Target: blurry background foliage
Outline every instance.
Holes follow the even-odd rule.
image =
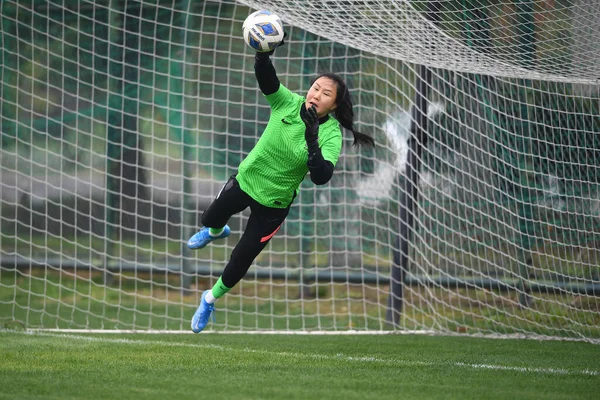
[[[134,156],[141,169],[153,179],[180,179],[192,164],[191,178],[224,181],[255,143],[267,121],[269,108],[257,89],[253,69],[253,55],[241,41],[241,21],[252,11],[231,1],[146,0],[142,2],[106,1],[89,2],[21,0],[2,4],[1,154],[2,169],[50,180],[52,175],[99,176],[102,184],[112,153],[137,148],[143,157]],[[469,270],[482,261],[477,256],[490,251],[511,265],[511,245],[530,250],[537,246],[540,260],[556,251],[580,253],[581,247],[597,250],[599,242],[600,114],[597,97],[589,96],[589,89],[570,84],[507,79],[437,70],[432,81],[434,98],[445,110],[432,117],[422,173],[440,177],[424,189],[420,256],[433,257],[441,252]],[[399,151],[384,124],[396,126],[397,132],[406,132],[409,121],[404,118],[413,98],[414,66],[389,58],[370,55],[287,25],[288,43],[273,57],[280,79],[292,90],[303,94],[317,72],[340,72],[353,90],[359,129],[376,137],[376,149],[351,148],[351,135],[345,135],[345,148],[336,175],[327,190],[306,183],[285,227],[286,235],[314,234],[317,221],[330,221],[317,227],[327,246],[378,256],[377,243],[387,252],[393,244],[393,231],[398,204],[398,184],[371,200],[354,190],[357,180],[373,178],[378,165],[397,165]],[[440,25],[444,32],[495,57],[526,65],[539,59],[541,54],[554,54],[555,66],[569,70],[573,29],[578,18],[553,18],[553,11],[570,2],[497,2],[455,0],[443,2],[444,18]],[[163,200],[170,207],[181,207],[180,191]],[[529,34],[515,35],[525,20],[532,29]],[[443,191],[444,177],[451,177],[452,187]],[[596,267],[582,274],[598,278]],[[11,204],[3,203],[3,213],[10,213]],[[424,0],[413,5],[426,8]],[[522,3],[531,6],[522,13]]]

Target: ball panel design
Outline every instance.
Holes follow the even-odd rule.
[[[258,51],[261,51],[261,44],[259,40],[249,31],[247,37],[247,43],[254,49]]]
[[[258,26],[266,36],[278,36],[279,32],[276,27],[272,23],[268,22],[263,22],[265,23],[260,23],[256,24],[257,28]]]

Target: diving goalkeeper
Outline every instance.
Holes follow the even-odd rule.
[[[270,105],[271,113],[267,126],[255,146],[239,166],[237,173],[228,180],[212,203],[201,216],[203,228],[188,240],[188,248],[201,249],[214,240],[228,237],[231,231],[227,223],[231,216],[250,207],[251,213],[242,236],[232,252],[230,258],[221,276],[212,288],[203,292],[200,304],[191,321],[192,332],[199,333],[204,329],[214,308],[214,303],[238,283],[246,274],[252,263],[280,228],[288,214],[300,185],[307,173],[315,185],[323,185],[330,181],[342,147],[342,133],[340,125],[353,134],[355,143],[374,145],[373,138],[354,129],[354,118],[353,105],[348,88],[342,78],[332,73],[320,74],[314,81],[305,97],[291,92],[280,83],[270,58],[271,53],[256,53],[254,68],[259,87]]]

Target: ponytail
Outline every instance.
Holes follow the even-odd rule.
[[[374,139],[368,135],[357,131],[354,127],[354,118],[353,105],[349,90],[345,82],[339,75],[331,73],[320,74],[317,78],[325,77],[330,79],[336,83],[337,89],[336,103],[337,107],[332,112],[337,121],[341,124],[341,126],[352,133],[354,137],[353,145],[359,144],[374,145]]]

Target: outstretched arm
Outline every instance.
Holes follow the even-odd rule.
[[[279,89],[280,83],[273,65],[270,59],[269,53],[259,53],[257,52],[255,56],[255,62],[254,66],[255,70],[255,75],[257,79],[260,89],[264,95],[269,95],[275,93]]]

